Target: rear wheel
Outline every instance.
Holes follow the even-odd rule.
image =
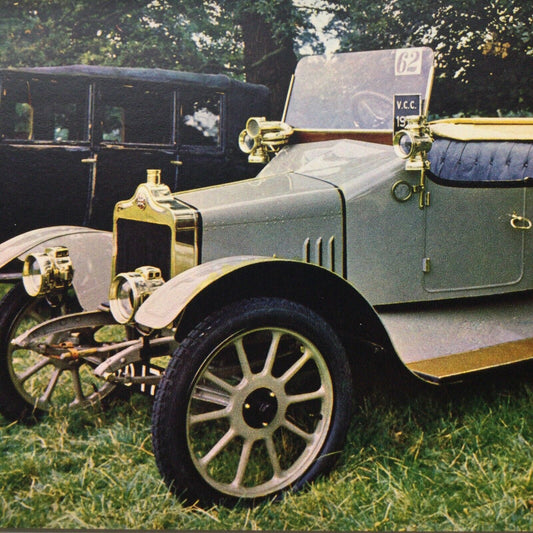
[[[175,352],[157,392],[153,416],[153,438],[156,461],[165,480],[175,493],[206,502],[248,500],[276,495],[288,489],[297,490],[331,467],[344,442],[350,419],[352,392],[351,375],[343,347],[334,331],[321,317],[299,304],[276,298],[255,298],[231,305],[210,316],[197,326]]]
[[[11,340],[29,329],[54,317],[65,315],[78,309],[74,299],[66,298],[60,306],[50,307],[44,298],[33,298],[27,295],[21,283],[17,285],[0,301],[0,412],[10,419],[23,419],[32,415],[37,416],[47,412],[54,406],[83,406],[95,403],[105,397],[114,389],[115,385],[101,380],[92,374],[92,368],[101,361],[95,358],[92,363],[83,358],[46,356],[33,350],[20,348],[11,344]],[[66,340],[70,334],[52,335],[46,340],[46,344],[58,344]]]

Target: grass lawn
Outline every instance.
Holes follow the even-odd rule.
[[[55,412],[33,427],[11,423],[0,417],[0,528],[214,529],[329,530],[533,530],[533,384],[531,367],[520,371],[500,373],[498,378],[486,378],[445,390],[428,388],[392,396],[374,393],[357,408],[344,453],[334,471],[301,493],[288,495],[281,502],[264,502],[253,508],[238,506],[232,509],[216,506],[210,508],[186,507],[167,491],[159,476],[151,450],[150,429],[151,400],[139,395],[115,402],[105,410]]]

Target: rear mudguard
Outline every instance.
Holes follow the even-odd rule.
[[[73,286],[80,304],[84,310],[94,310],[102,303],[107,301],[111,274],[112,248],[112,233],[83,227],[71,226],[55,226],[35,230],[22,234],[0,244],[0,270],[10,263],[15,262],[16,273],[6,278],[14,281],[22,271],[23,262],[28,253],[43,252],[47,247],[56,246],[64,246],[68,248],[74,269]]]

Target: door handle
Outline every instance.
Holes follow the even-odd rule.
[[[525,217],[514,214],[512,214],[511,217],[510,223],[513,228],[513,229],[522,230],[529,230],[532,228],[533,224],[531,220]]]
[[[178,166],[182,166],[183,164],[183,162],[179,160],[172,160],[169,162],[173,165]]]
[[[90,158],[86,158],[81,160],[82,163],[91,164],[93,164],[97,162],[97,156],[95,155],[94,157]]]

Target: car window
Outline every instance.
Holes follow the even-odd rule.
[[[180,144],[187,145],[212,146],[215,147],[221,145],[220,130],[221,104],[222,95],[218,93],[207,93],[199,95],[182,94],[180,101],[180,115],[179,138]]]
[[[152,89],[140,84],[111,84],[103,83],[97,105],[97,113],[99,117],[101,129],[101,141],[106,142],[111,142],[137,144],[174,144],[174,96],[171,89]]]
[[[28,80],[5,80],[3,85],[1,110],[2,120],[2,134],[3,138],[13,139],[60,142],[67,141],[83,141],[88,140],[88,85],[76,81],[32,78]]]

